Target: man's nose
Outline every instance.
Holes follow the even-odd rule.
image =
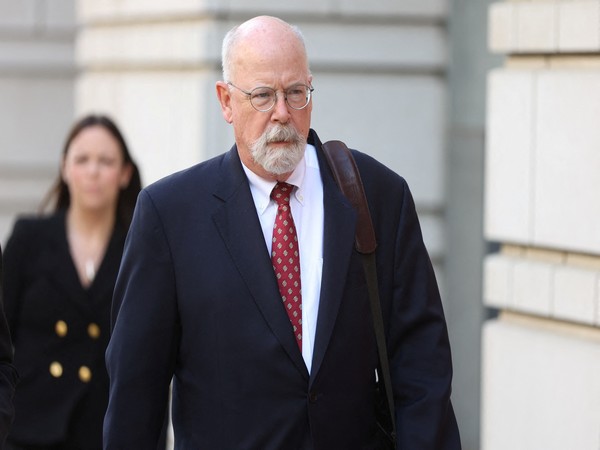
[[[285,98],[285,94],[281,93],[277,93],[276,97],[276,101],[272,111],[272,120],[274,120],[282,123],[286,123],[289,121],[290,115],[289,107]]]

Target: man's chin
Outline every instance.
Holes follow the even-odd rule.
[[[274,175],[288,174],[294,171],[297,164],[295,164],[291,161],[284,162],[279,162],[275,164],[267,164],[261,165],[266,171]]]

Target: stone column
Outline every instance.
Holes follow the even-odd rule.
[[[451,2],[449,21],[449,38],[451,49],[448,70],[448,85],[449,89],[448,118],[445,235],[446,248],[445,271],[446,279],[445,292],[447,320],[449,324],[454,366],[453,403],[460,429],[463,450],[476,450],[480,448],[480,418],[481,326],[490,316],[490,311],[482,303],[482,260],[489,250],[483,236],[483,192],[484,180],[486,81],[488,71],[502,63],[502,56],[490,54],[487,45],[487,19],[488,7],[494,0],[462,0]]]
[[[10,232],[14,218],[19,213],[34,213],[58,171],[63,141],[73,118],[73,88],[75,76],[74,50],[75,16],[73,0],[0,0],[0,242],[4,243]]]
[[[489,44],[492,51],[506,55],[504,66],[489,73],[485,210],[485,233],[489,240],[500,244],[500,251],[487,256],[484,265],[484,303],[500,311],[499,317],[486,323],[483,332],[483,411],[482,446],[483,450],[508,449],[598,449],[600,445],[600,128],[600,1],[537,1],[498,2],[489,8]]]

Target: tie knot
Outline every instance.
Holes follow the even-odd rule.
[[[291,191],[292,193],[293,186],[287,183],[283,182],[278,182],[273,189],[271,193],[271,198],[279,205],[289,205]]]

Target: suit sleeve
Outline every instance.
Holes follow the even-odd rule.
[[[14,408],[12,400],[14,395],[14,391],[18,380],[17,372],[12,364],[13,360],[13,353],[11,340],[9,330],[4,311],[3,300],[3,293],[4,289],[2,263],[2,251],[0,248],[0,448],[4,448],[4,444],[9,432],[14,416]]]
[[[106,355],[107,368],[110,376],[110,390],[109,403],[104,424],[104,449],[129,449],[130,450],[156,448],[164,419],[179,336],[179,327],[174,274],[169,247],[161,219],[148,192],[142,191],[138,199],[131,227],[126,240],[123,257],[114,292],[112,317],[113,329]]]
[[[415,449],[456,450],[461,448],[458,430],[450,399],[452,376],[452,366],[449,340],[441,301],[432,265],[424,244],[413,198],[406,183],[402,178],[401,189],[396,193],[401,203],[394,243],[389,242],[394,248],[392,302],[389,306],[388,345],[396,411],[398,449]]]

